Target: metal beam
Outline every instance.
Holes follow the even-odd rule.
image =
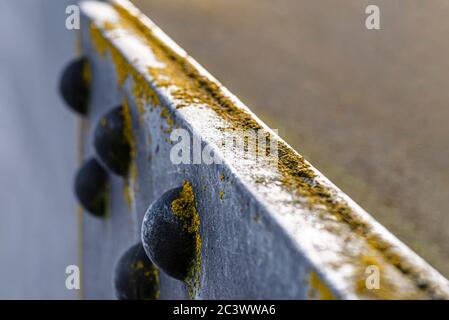
[[[139,239],[142,219],[148,206],[168,190],[181,186],[185,180],[192,186],[200,219],[199,233],[201,240],[198,281],[188,286],[161,273],[161,298],[190,298],[205,299],[238,299],[243,298],[268,299],[447,299],[449,295],[448,281],[383,227],[294,150],[152,22],[127,0],[115,0],[108,3],[89,1],[82,2],[82,42],[85,54],[91,63],[91,111],[87,121],[90,128],[85,133],[85,155],[93,155],[92,132],[103,114],[120,104],[127,104],[132,118],[132,164],[126,180],[112,178],[109,218],[101,220],[86,216],[84,220],[84,286],[86,298],[113,298],[112,280],[113,266],[123,252]],[[241,136],[250,129],[268,136],[277,148],[277,157],[242,156],[233,145],[222,143],[234,135]],[[191,163],[174,164],[169,155],[178,142],[172,139],[177,129],[185,129],[193,141],[200,141],[200,150],[211,150],[219,163],[208,164],[204,159],[198,160],[193,149],[190,155]],[[371,276],[379,271],[379,288],[370,288]]]

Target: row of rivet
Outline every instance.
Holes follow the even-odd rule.
[[[117,299],[156,299],[159,291],[159,280],[154,265],[168,275],[179,280],[185,280],[192,262],[195,258],[195,239],[193,235],[185,230],[184,222],[173,213],[171,203],[179,197],[182,191],[182,186],[168,191],[152,204],[148,208],[143,221],[141,236],[142,242],[133,246],[122,255],[115,267],[114,281]],[[107,169],[120,176],[126,176],[130,165],[130,145],[124,134],[125,121],[123,115],[123,107],[119,106],[113,109],[101,118],[94,132],[94,146],[98,159],[92,158],[86,161],[78,171],[75,181],[75,192],[79,202],[88,212],[99,218],[105,218],[107,210],[107,201],[109,190],[109,178]],[[62,75],[60,86],[60,92],[67,105],[74,111],[83,116],[87,115],[89,107],[90,88],[84,75],[88,62],[86,58],[81,58],[68,65]]]

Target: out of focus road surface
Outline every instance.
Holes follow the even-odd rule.
[[[449,277],[449,21],[449,0],[424,1],[418,0],[374,1],[380,8],[381,30],[375,31],[365,29],[365,7],[373,1],[357,0],[214,0],[134,0],[139,7],[226,86],[236,94],[293,146],[341,188],[399,237],[444,274]]]

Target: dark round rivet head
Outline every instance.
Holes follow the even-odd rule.
[[[120,106],[115,108],[100,119],[95,131],[94,138],[94,143],[97,154],[102,161],[110,170],[119,175],[124,176],[127,174],[131,159],[130,154],[131,148],[128,140],[125,134],[125,128],[124,111],[123,107]]]
[[[70,63],[64,70],[62,74],[59,88],[61,96],[70,108],[76,112],[83,115],[87,114],[90,93],[89,80],[89,66],[86,58],[82,57]]]
[[[159,276],[156,268],[148,258],[141,243],[134,245],[123,254],[115,266],[114,279],[114,284],[116,297],[121,300],[151,300],[158,299],[159,295]]]
[[[75,192],[79,201],[84,208],[95,216],[104,217],[106,213],[109,184],[109,181],[107,173],[103,167],[95,159],[91,159],[86,162],[83,165],[79,170],[76,176],[75,183]]]
[[[179,280],[184,280],[188,277],[195,258],[195,234],[189,231],[186,227],[186,221],[180,218],[173,210],[173,205],[178,199],[182,199],[183,188],[179,187],[168,191],[160,198],[151,204],[145,215],[142,226],[142,242],[145,250],[148,256],[157,267],[168,275]]]

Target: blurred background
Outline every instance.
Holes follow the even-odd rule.
[[[445,275],[449,277],[449,65],[449,2],[445,0],[407,0],[389,1],[339,0],[133,0],[144,12],[266,122],[336,184],[396,235]],[[57,94],[58,79],[63,66],[76,55],[76,33],[65,28],[65,7],[77,1],[53,0],[2,0],[0,4],[0,148],[0,298],[76,298],[76,292],[65,289],[65,266],[77,263],[77,227],[76,204],[72,191],[73,177],[76,167],[76,121]],[[381,30],[366,30],[365,25],[365,7],[373,3],[380,7]]]
[[[57,94],[59,75],[65,64],[75,56],[75,31],[69,31],[65,28],[66,6],[75,1],[53,0],[1,0],[0,5],[0,193],[0,299],[22,299],[67,299],[76,297],[76,292],[67,290],[65,286],[65,270],[68,265],[77,264],[77,244],[76,205],[72,190],[72,182],[76,166],[76,121]]]

